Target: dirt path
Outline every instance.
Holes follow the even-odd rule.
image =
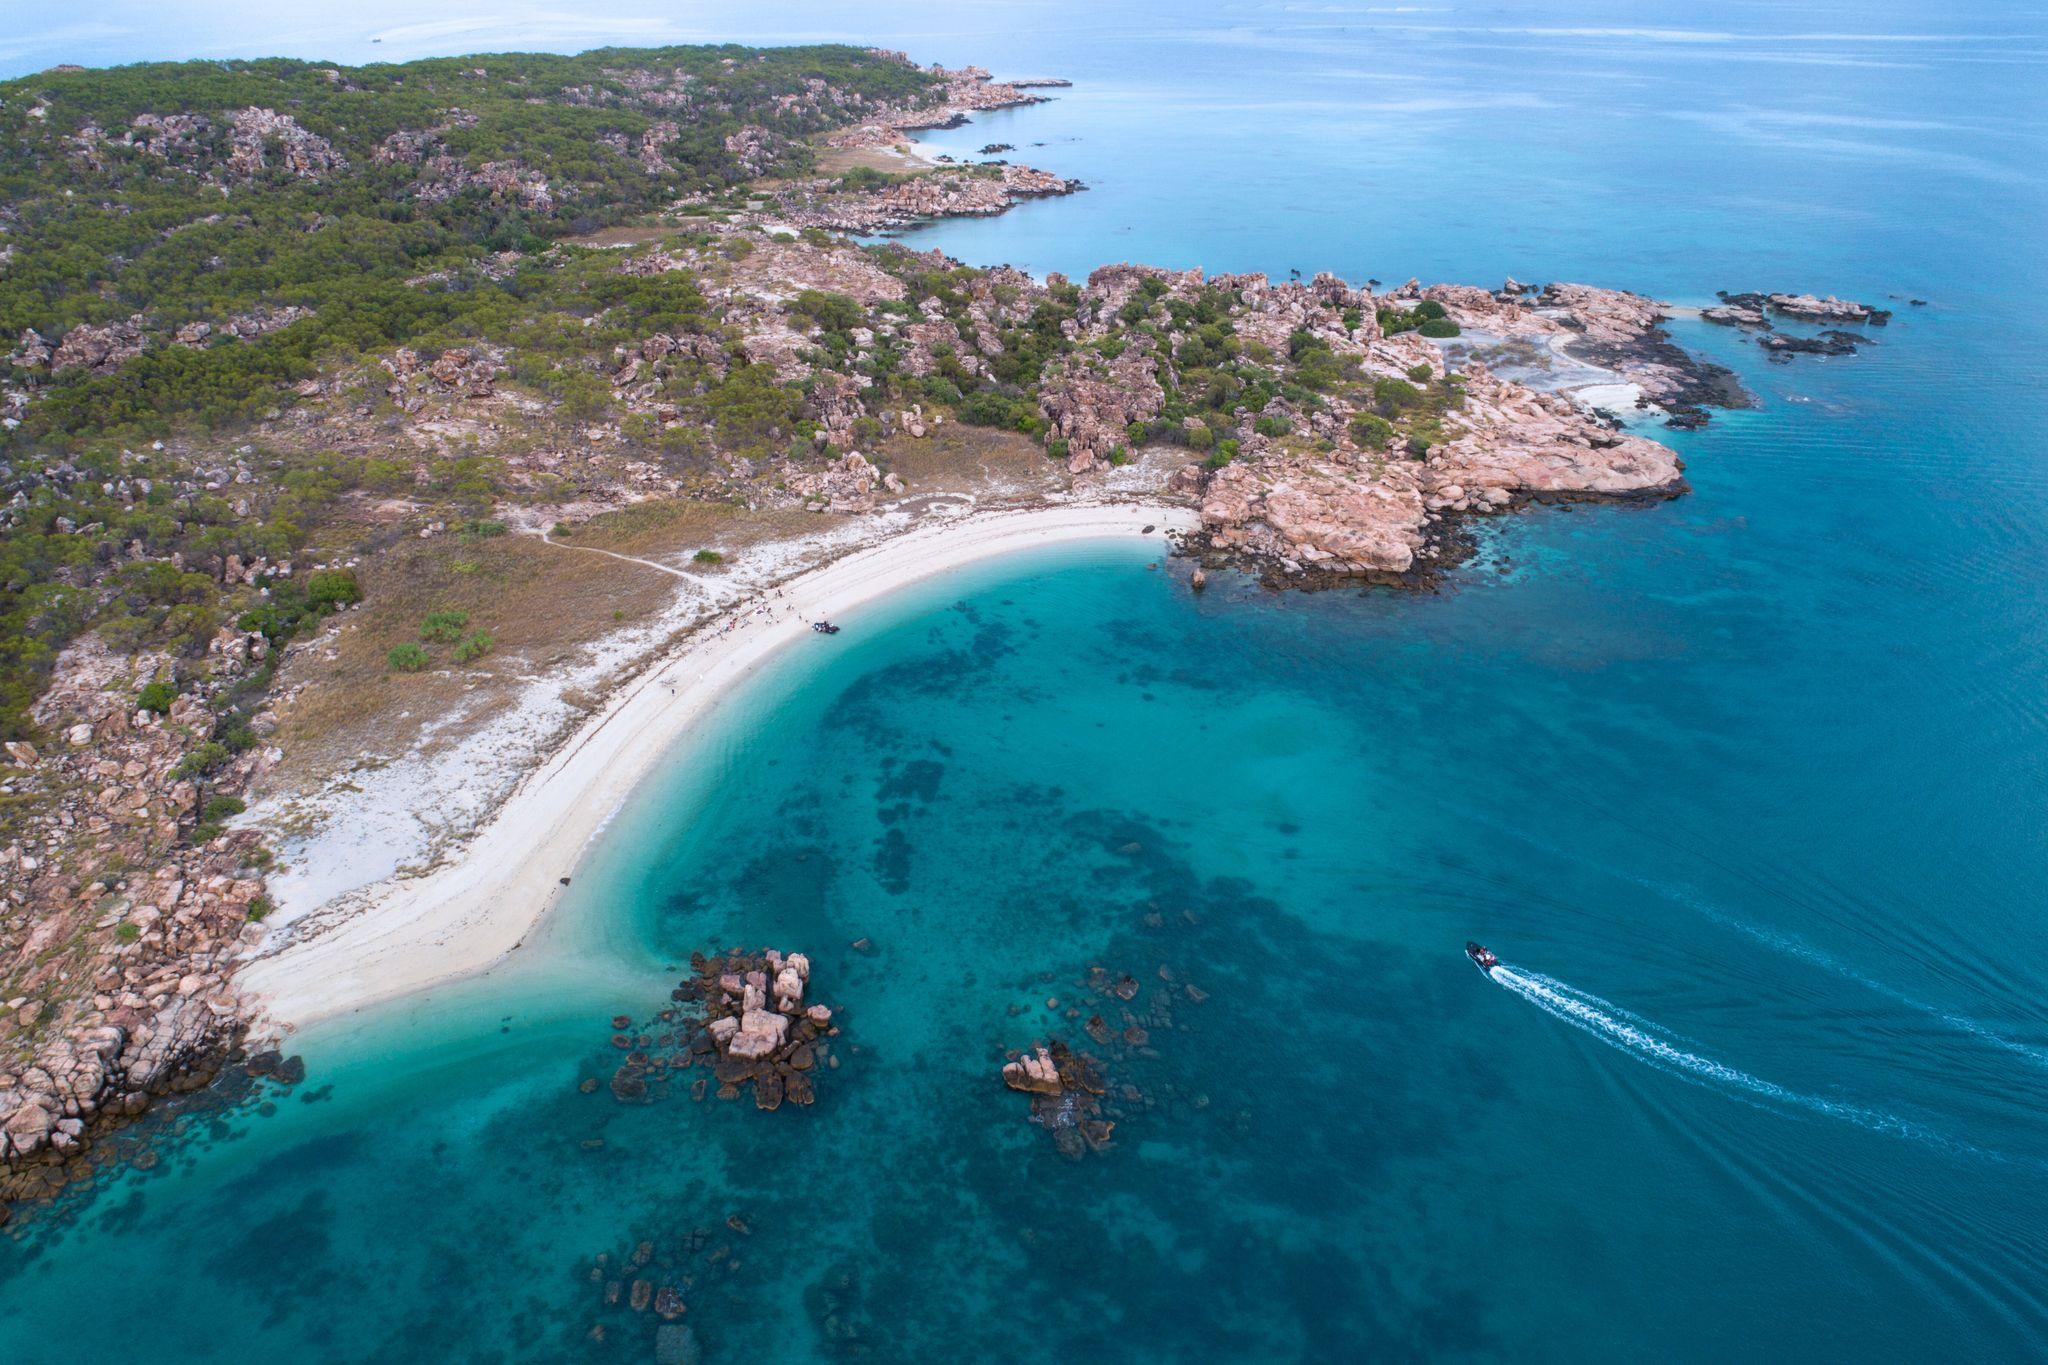
[[[532,532],[544,543],[554,547],[582,551],[648,567],[685,581],[696,582],[696,577],[682,570],[651,560],[593,547],[554,541],[546,531]]]

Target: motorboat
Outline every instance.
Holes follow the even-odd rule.
[[[1465,946],[1466,954],[1482,972],[1488,973],[1499,964],[1497,957],[1482,945],[1469,941]]]

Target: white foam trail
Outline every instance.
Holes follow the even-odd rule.
[[[1686,1050],[1657,1035],[1652,1026],[1603,1000],[1576,990],[1542,974],[1496,965],[1487,974],[1498,984],[1538,1006],[1547,1013],[1664,1072],[1704,1085],[1717,1085],[1763,1100],[1844,1120],[1867,1129],[1981,1155],[1994,1155],[1954,1142],[1934,1132],[1885,1113],[1802,1094]]]
[[[1945,1025],[2048,1069],[2048,1050],[2006,1036],[1978,1021],[1926,1003],[1895,987],[1867,975],[1793,935],[1759,927],[1722,912],[1689,893],[1639,877],[1632,878],[1645,888],[1688,907],[1715,923],[1771,949],[1829,971]]]

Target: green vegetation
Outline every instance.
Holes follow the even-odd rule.
[[[1370,449],[1382,448],[1395,437],[1394,425],[1384,417],[1371,413],[1360,412],[1352,416],[1349,426],[1350,434],[1360,446]]]
[[[260,894],[249,901],[247,915],[250,922],[261,922],[273,909],[273,903],[269,897]]]
[[[725,555],[713,549],[704,548],[696,551],[692,557],[692,563],[708,567],[720,565],[725,562]]]
[[[177,695],[175,686],[167,682],[157,681],[142,687],[137,698],[137,705],[139,709],[163,715],[168,713]]]
[[[1235,461],[1240,452],[1241,444],[1237,438],[1225,438],[1217,441],[1213,452],[1204,462],[1205,466],[1213,470],[1221,468]]]
[[[232,752],[224,743],[217,741],[208,741],[201,744],[188,753],[173,770],[174,778],[182,779],[203,775],[227,763],[232,758]]]
[[[1424,299],[1410,310],[1379,309],[1377,316],[1383,332],[1390,336],[1410,331],[1417,331],[1423,336],[1435,338],[1448,338],[1460,335],[1460,328],[1448,319],[1444,305],[1434,299]]]
[[[467,613],[459,611],[437,611],[427,615],[422,624],[419,633],[422,640],[444,643],[453,643],[460,639],[468,624],[469,618]]]
[[[352,570],[317,570],[307,576],[306,603],[316,613],[362,601],[361,589]]]
[[[208,823],[219,823],[244,812],[247,806],[239,798],[229,795],[217,795],[208,799],[201,811],[201,821]]]
[[[140,938],[142,931],[138,924],[124,921],[115,927],[115,936],[118,941],[125,944],[137,942]]]
[[[515,296],[512,279],[442,290],[407,283],[437,271],[459,271],[496,251],[538,252],[551,241],[617,223],[694,191],[717,191],[749,177],[726,139],[746,126],[765,130],[784,171],[810,164],[800,139],[848,121],[850,107],[811,92],[812,79],[870,102],[925,99],[936,83],[920,69],[850,46],[742,49],[710,46],[455,58],[339,69],[291,60],[154,63],[91,71],[54,70],[0,83],[0,108],[42,112],[12,119],[0,143],[0,202],[8,205],[12,260],[0,276],[0,310],[11,344],[28,327],[54,341],[73,326],[142,318],[152,342],[140,356],[103,375],[80,368],[53,375],[14,440],[159,433],[182,419],[213,426],[257,415],[325,357],[370,354],[445,328],[462,332]],[[190,347],[165,344],[175,327],[290,304],[313,314],[259,339]],[[272,110],[292,125],[235,127],[247,110]],[[674,100],[687,89],[690,113],[678,120]]]
[[[414,673],[424,670],[431,662],[431,654],[421,645],[411,641],[393,647],[387,652],[386,661],[389,668],[396,672]]]
[[[473,633],[456,645],[452,657],[456,663],[466,665],[490,653],[495,648],[495,639],[489,632],[481,630]]]

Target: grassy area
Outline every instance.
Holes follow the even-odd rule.
[[[304,687],[285,709],[278,738],[289,757],[288,781],[315,779],[366,750],[387,754],[411,746],[425,724],[447,716],[489,714],[488,701],[520,685],[522,677],[571,663],[581,647],[615,630],[651,621],[674,599],[674,581],[657,571],[549,547],[530,537],[512,535],[478,538],[449,535],[398,543],[366,560],[359,571],[367,601],[309,649],[294,655],[282,674],[285,687]],[[394,647],[420,641],[422,625],[433,614],[462,613],[465,637],[484,631],[495,643],[491,652],[466,664],[455,663],[452,650],[435,646],[433,664],[418,673],[395,672],[388,661]]]
[[[899,433],[884,443],[874,458],[905,481],[911,495],[979,491],[1021,491],[1042,487],[1048,466],[1046,451],[1034,439],[1012,431],[948,421],[920,439]]]

